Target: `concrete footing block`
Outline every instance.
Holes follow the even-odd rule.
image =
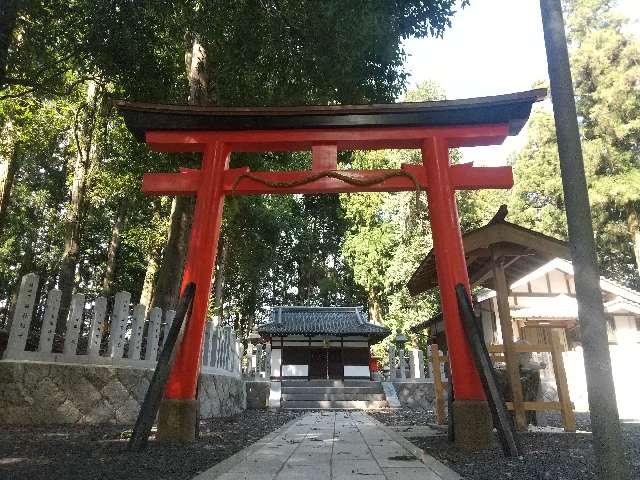
[[[457,447],[468,450],[482,450],[490,447],[492,436],[492,419],[490,409],[487,401],[461,400],[454,400],[453,409],[455,443]]]
[[[198,402],[194,399],[163,399],[160,406],[158,417],[158,427],[157,438],[159,442],[176,443],[186,443],[195,441],[197,436],[198,410]]]

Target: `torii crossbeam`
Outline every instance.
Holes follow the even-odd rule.
[[[457,282],[469,286],[454,191],[461,189],[510,188],[513,182],[511,167],[475,167],[471,165],[449,165],[449,148],[501,144],[508,135],[516,135],[528,119],[532,104],[547,95],[545,89],[514,94],[463,100],[381,105],[239,108],[176,106],[122,102],[117,103],[129,129],[153,150],[168,152],[201,152],[201,169],[184,169],[177,173],[148,173],[143,178],[143,192],[155,195],[196,195],[196,204],[182,286],[192,281],[197,285],[192,315],[167,386],[159,424],[159,435],[186,440],[195,436],[196,390],[205,323],[219,237],[224,197],[230,195],[398,191],[425,190],[427,197],[455,396],[454,411],[456,422],[465,427],[456,433],[456,442],[462,445],[488,443],[490,435],[489,413],[483,390],[461,322],[455,291]],[[337,170],[338,150],[421,149],[423,165],[404,165],[398,170]],[[277,172],[249,172],[247,168],[229,169],[229,155],[234,152],[312,151],[311,171]],[[317,175],[317,179],[303,184],[310,175]]]

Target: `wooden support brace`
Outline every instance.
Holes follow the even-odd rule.
[[[558,329],[552,329],[550,338],[551,344],[551,355],[560,406],[565,432],[576,432],[576,424],[573,410],[573,406],[571,402],[569,392],[564,364],[562,357],[562,352],[560,336]]]
[[[438,345],[434,344],[429,346],[431,368],[433,375],[434,386],[435,406],[436,420],[439,425],[443,425],[447,423],[444,406],[445,402],[444,396],[445,394],[445,389],[443,385],[441,373],[441,357]]]
[[[491,261],[493,269],[496,292],[496,296],[504,346],[504,352],[508,382],[510,386],[515,415],[515,426],[518,431],[525,431],[527,428],[527,422],[525,410],[523,406],[523,392],[520,378],[518,354],[514,351],[513,329],[510,315],[509,296],[509,290],[504,270],[504,266],[502,260],[492,248],[492,252]]]
[[[314,145],[312,148],[312,171],[335,170],[337,169],[337,145]]]

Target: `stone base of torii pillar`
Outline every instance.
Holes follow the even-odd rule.
[[[163,399],[160,406],[158,417],[158,428],[156,437],[158,441],[170,443],[186,443],[195,441],[198,436],[198,423],[199,419],[198,408],[198,401],[194,399]]]

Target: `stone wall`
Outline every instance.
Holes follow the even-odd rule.
[[[402,406],[417,409],[432,410],[434,406],[435,392],[433,383],[429,382],[394,381],[393,384],[396,390],[398,398]]]
[[[201,374],[198,387],[199,413],[201,418],[224,417],[231,416],[241,412],[246,408],[246,394],[243,379],[229,376],[209,374]]]
[[[270,392],[271,382],[265,381],[245,381],[245,387],[247,399],[247,409],[268,409]]]
[[[96,424],[105,423],[129,425],[134,423],[154,370],[140,368],[19,361],[0,361],[0,424],[71,424],[75,423]],[[239,412],[246,407],[246,398],[242,379],[228,376],[202,374],[200,381],[199,397],[201,417],[229,416]]]

